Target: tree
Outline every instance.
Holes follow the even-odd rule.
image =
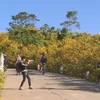
[[[47,33],[50,28],[50,26],[48,24],[44,24],[41,28],[40,26],[40,31],[44,33]]]
[[[73,25],[78,28],[80,28],[80,24],[77,20],[77,11],[68,11],[66,15],[67,21],[65,21],[59,25],[66,27],[64,28],[69,28],[67,29],[71,30],[71,26]]]
[[[10,30],[14,30],[12,29],[17,30],[24,28],[34,27],[35,25],[35,21],[39,21],[40,20],[36,18],[35,14],[29,14],[26,12],[21,12],[16,15],[12,15],[11,18],[12,18],[12,22],[9,22],[10,28],[9,27],[8,32]]]
[[[26,28],[22,28],[24,29],[18,30],[10,31],[8,35],[9,35],[9,39],[14,41],[18,41],[16,42],[21,43],[25,46],[29,45],[30,44],[38,45],[36,44],[41,45],[42,45],[44,40],[44,38],[42,34],[39,34],[41,33],[37,31],[33,31],[28,28],[29,29]]]
[[[49,31],[51,33],[57,33],[57,31],[54,26],[52,26]]]
[[[68,29],[64,27],[63,29],[62,27],[62,30],[58,32],[58,39],[60,40],[66,38],[69,34]]]

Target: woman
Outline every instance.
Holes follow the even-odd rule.
[[[18,65],[21,60],[21,58],[19,54],[18,53],[16,60],[15,66],[16,68],[16,73],[17,71],[16,75],[20,75],[20,70]]]

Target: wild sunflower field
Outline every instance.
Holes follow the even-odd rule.
[[[93,35],[87,32],[82,33],[78,32],[71,32],[66,30],[60,34],[59,34],[57,30],[52,30],[47,32],[43,32],[40,30],[36,30],[36,28],[32,28],[25,28],[21,30],[15,30],[8,32],[4,33],[0,33],[0,40],[1,38],[0,47],[1,47],[0,52],[5,52],[7,56],[8,67],[10,67],[14,68],[14,66],[16,59],[16,55],[19,53],[22,57],[23,55],[27,57],[27,59],[32,59],[34,60],[32,64],[29,66],[30,68],[35,69],[37,68],[37,64],[39,63],[40,53],[43,52],[46,54],[48,59],[46,69],[48,71],[55,72],[59,73],[59,70],[62,65],[63,67],[63,71],[65,75],[70,76],[82,78],[85,78],[86,71],[89,70],[90,72],[90,74],[89,79],[92,81],[97,81],[97,77],[98,75],[99,69],[97,69],[97,64],[100,59],[100,34],[97,34]]]

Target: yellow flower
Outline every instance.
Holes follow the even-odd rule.
[[[1,83],[0,82],[0,87],[3,87],[5,85]]]

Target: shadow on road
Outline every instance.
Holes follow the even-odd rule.
[[[3,88],[3,90],[20,90],[17,88]]]
[[[71,77],[66,77],[68,76],[63,75],[56,73],[58,74],[52,73],[46,73],[45,77],[50,77],[46,79],[43,80],[47,80],[49,82],[49,81],[56,80],[56,83],[46,83],[45,84],[47,87],[52,86],[52,88],[47,88],[45,87],[40,89],[58,90],[76,90],[87,91],[91,92],[100,93],[100,89],[99,91],[98,86],[96,83],[93,83],[84,79],[79,79]],[[32,71],[34,72],[30,71],[29,71],[31,75],[40,75],[42,74],[37,71]],[[61,85],[62,88],[57,88],[53,86],[58,85],[60,87]]]
[[[84,79],[79,79],[71,77],[67,77],[67,76],[55,73],[47,73],[46,71],[46,75],[41,75],[44,77],[43,81],[45,82],[43,87],[42,88],[38,88],[38,89],[42,89],[55,90],[78,90],[92,92],[96,93],[100,93],[100,90],[98,90],[98,87],[96,83],[93,83],[88,81]],[[38,75],[39,77],[41,74],[39,71],[35,70],[28,70],[29,74],[32,75],[36,75],[38,79]],[[8,90],[10,89],[9,87]],[[12,75],[14,75],[13,73]]]

